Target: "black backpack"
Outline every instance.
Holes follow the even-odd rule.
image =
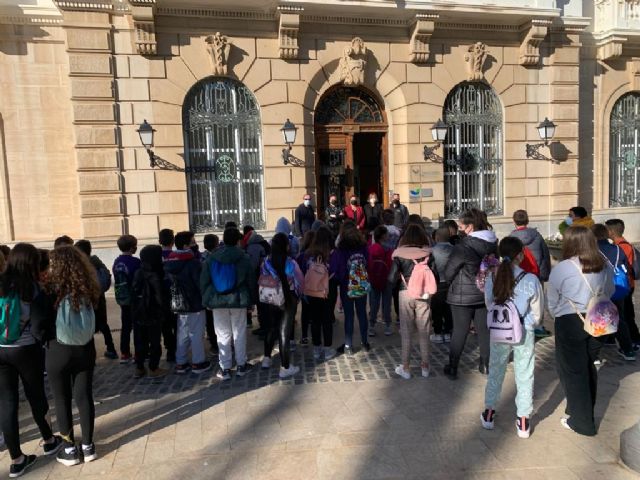
[[[154,316],[151,303],[152,299],[151,287],[141,268],[135,274],[131,289],[131,302],[133,319],[136,324],[143,326],[150,326],[155,324],[157,320]]]

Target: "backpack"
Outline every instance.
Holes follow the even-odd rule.
[[[616,333],[618,328],[619,318],[618,310],[611,300],[605,296],[601,284],[595,293],[589,283],[580,266],[571,260],[571,262],[579,271],[588,287],[592,295],[586,307],[586,316],[582,315],[573,302],[569,300],[577,314],[583,322],[583,328],[591,336],[596,337]]]
[[[524,256],[522,261],[519,266],[523,270],[528,273],[530,273],[538,277],[540,276],[540,270],[534,255],[528,247],[524,246],[523,251]]]
[[[87,301],[82,301],[79,310],[74,309],[68,294],[60,303],[57,310],[56,323],[56,339],[60,344],[74,346],[83,346],[88,344],[93,338],[95,331],[95,313],[93,308]]]
[[[15,294],[5,297],[0,297],[0,345],[10,345],[16,342],[22,334],[24,327],[21,323],[21,307],[19,295]]]
[[[366,259],[362,253],[354,253],[349,258],[347,262],[348,272],[347,295],[350,298],[359,298],[367,295],[370,287],[366,265]]]
[[[280,308],[284,308],[285,302],[285,297],[280,279],[274,277],[268,273],[262,273],[258,279],[259,293],[259,301],[262,303],[272,305]]]
[[[621,244],[627,244],[631,246],[633,254],[633,259],[629,259],[631,266],[632,272],[632,277],[636,280],[640,280],[640,252],[632,245],[626,241],[621,242]]]
[[[488,254],[490,255],[485,255],[481,261],[480,265],[475,281],[477,287],[481,292],[485,292],[485,287],[486,279],[487,275],[495,273],[500,263],[498,258],[493,254]]]
[[[103,293],[109,290],[111,286],[111,274],[109,270],[105,267],[101,267],[97,269],[97,275],[99,284]]]
[[[129,280],[128,270],[125,264],[119,263],[114,266],[113,274],[114,280],[114,288],[116,301],[119,306],[127,306],[131,305],[132,294],[131,287]]]
[[[408,282],[405,279],[403,275],[401,275],[404,284],[406,288],[407,293],[412,299],[427,300],[437,291],[437,283],[434,275],[428,264],[428,257],[420,262],[413,260],[414,264],[414,267]]]
[[[487,310],[487,325],[490,335],[490,341],[495,343],[518,344],[522,341],[523,333],[523,319],[519,313],[513,300],[511,298],[502,304],[498,304],[492,303]],[[515,280],[514,288],[528,272],[522,271]]]
[[[388,277],[390,269],[386,262],[379,258],[372,261],[368,266],[368,273],[371,285],[375,290],[379,292],[384,290],[388,283]]]
[[[614,281],[615,290],[611,298],[612,301],[616,301],[621,300],[627,297],[631,291],[630,284],[625,266],[619,264],[620,254],[620,247],[617,247],[617,253],[615,266],[612,264],[607,257],[603,254],[607,262],[612,267],[614,275],[613,281]]]
[[[173,313],[186,313],[191,311],[188,301],[183,289],[179,283],[176,275],[170,275],[171,284],[170,289],[170,308]]]
[[[153,318],[150,318],[151,310],[151,295],[150,286],[142,271],[140,269],[139,274],[137,271],[132,287],[133,294],[132,301],[132,315],[135,323],[142,326],[149,326],[155,323]]]
[[[236,266],[232,263],[223,263],[213,260],[210,265],[210,275],[214,288],[218,294],[225,295],[233,292],[236,286],[237,277],[236,274]]]
[[[329,288],[329,274],[328,269],[322,258],[318,257],[315,261],[310,262],[304,279],[304,294],[311,297],[320,298],[324,299],[328,298]]]

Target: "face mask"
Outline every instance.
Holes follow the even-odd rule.
[[[303,202],[306,207],[310,206],[310,200],[304,200]]]
[[[357,205],[357,200],[353,199],[351,201],[350,199],[350,204],[353,205]]]
[[[393,202],[392,202],[394,206],[398,206],[400,203],[400,201],[398,200],[393,200]]]
[[[369,203],[373,206],[376,204],[377,200],[375,199],[369,199]]]
[[[569,226],[573,224],[573,218],[569,216],[568,215],[565,219],[565,223]]]
[[[337,202],[337,200],[333,199],[331,201],[330,199],[330,204],[335,206]]]

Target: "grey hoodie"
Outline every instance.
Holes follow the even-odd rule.
[[[610,297],[615,289],[613,281],[613,270],[609,264],[605,262],[605,267],[601,272],[584,274],[584,278],[580,272],[579,261],[577,256],[563,261],[556,265],[551,272],[547,289],[548,308],[553,317],[576,313],[576,308],[583,314],[592,295],[586,281],[595,293],[601,288],[604,295]],[[574,304],[575,308],[570,302]]]
[[[276,233],[282,233],[286,234],[289,238],[290,244],[290,249],[289,256],[294,259],[298,256],[300,248],[299,244],[299,240],[292,233],[292,229],[290,221],[286,217],[282,217],[278,219],[275,230]]]
[[[531,228],[516,229],[509,235],[520,239],[525,246],[530,250],[538,265],[540,274],[540,279],[543,283],[548,280],[551,269],[550,254],[547,245],[542,236],[536,229]]]

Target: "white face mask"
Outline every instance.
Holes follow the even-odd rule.
[[[377,202],[378,201],[374,198],[370,198],[372,199],[369,199],[369,202],[372,206],[376,204]]]
[[[567,216],[565,219],[565,223],[569,226],[571,226],[573,223],[573,218],[571,216]]]
[[[305,206],[308,206],[306,207],[310,206],[310,200],[306,199],[303,202]]]

